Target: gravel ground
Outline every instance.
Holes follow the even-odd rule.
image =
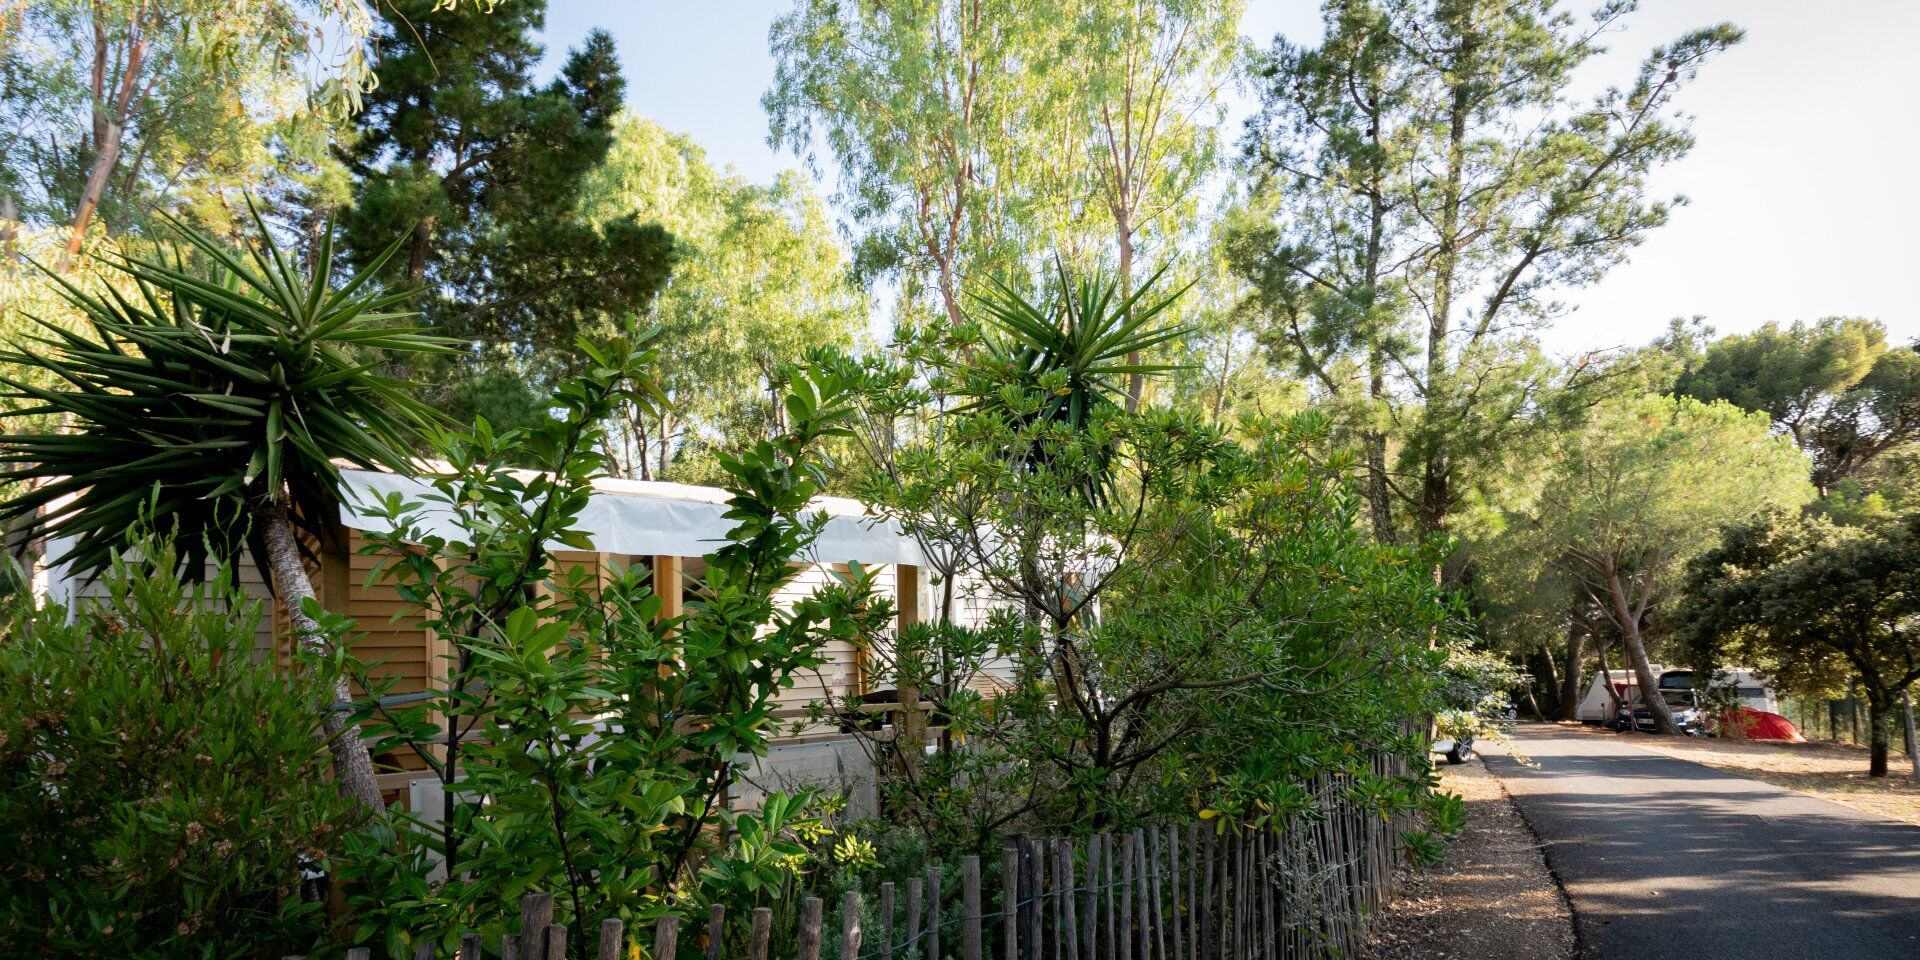
[[[1888,778],[1875,779],[1867,777],[1868,748],[1822,741],[1798,744],[1775,741],[1724,740],[1716,738],[1663,737],[1634,733],[1616,734],[1597,727],[1574,724],[1556,724],[1557,728],[1578,730],[1597,737],[1618,737],[1633,745],[1856,807],[1865,811],[1920,825],[1920,785],[1912,777],[1912,768],[1896,738]]]
[[[1442,768],[1443,788],[1463,796],[1468,814],[1466,829],[1448,848],[1446,861],[1437,867],[1404,875],[1397,894],[1375,925],[1360,960],[1565,960],[1574,950],[1572,915],[1547,869],[1536,839],[1517,813],[1499,780],[1476,761]]]

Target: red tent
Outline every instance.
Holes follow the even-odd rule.
[[[1722,719],[1723,729],[1737,724],[1746,740],[1774,740],[1801,743],[1807,742],[1805,738],[1789,720],[1780,714],[1761,711],[1742,706]]]

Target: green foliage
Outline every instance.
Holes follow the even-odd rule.
[[[644,568],[597,570],[561,561],[554,550],[591,548],[576,522],[607,462],[601,426],[618,403],[655,404],[661,398],[646,374],[655,360],[649,335],[579,347],[592,365],[555,395],[561,413],[523,433],[495,434],[486,422],[443,441],[447,470],[418,501],[393,494],[374,509],[394,525],[368,547],[434,632],[456,650],[449,677],[425,699],[399,706],[368,705],[383,747],[414,750],[442,779],[445,806],[438,821],[401,817],[389,834],[371,834],[345,872],[362,920],[355,936],[407,956],[409,932],[423,932],[447,947],[467,927],[495,938],[509,931],[518,897],[528,891],[550,891],[583,950],[598,920],[617,915],[637,924],[670,909],[692,916],[708,897],[759,896],[793,855],[794,808],[779,800],[743,822],[722,802],[742,756],[764,756],[773,732],[775,699],[800,670],[820,664],[822,644],[870,633],[892,616],[866,580],[779,608],[774,604],[824,520],[807,509],[820,486],[820,444],[844,432],[850,382],[826,372],[797,378],[783,402],[789,431],[720,460],[729,478],[729,538],[706,560],[683,616],[661,621],[658,588]],[[453,880],[428,879],[435,860],[448,862]],[[535,465],[531,474],[508,469],[519,461]],[[451,760],[435,748],[456,741]]]
[[[1786,328],[1770,323],[1749,334],[1726,337],[1707,346],[1697,363],[1677,378],[1676,391],[1705,400],[1724,399],[1744,409],[1765,412],[1779,429],[1792,436],[1813,461],[1812,479],[1823,496],[1859,496],[1859,482],[1874,478],[1869,468],[1878,457],[1920,439],[1920,354],[1911,348],[1887,350],[1884,327],[1879,322],[1849,318],[1828,318],[1812,324],[1796,323]]]
[[[1437,715],[1441,735],[1455,737],[1469,736],[1482,737],[1497,736],[1499,728],[1492,723],[1510,703],[1514,693],[1525,688],[1531,678],[1505,658],[1488,652],[1458,649],[1450,652],[1440,673],[1435,697],[1441,709]]]
[[[1127,341],[1165,335],[1117,308],[1081,309],[1083,295],[1101,285],[1064,283],[1037,298],[985,302],[978,327],[906,331],[893,357],[874,360],[863,429],[880,470],[861,492],[921,541],[951,595],[957,582],[1001,605],[997,617],[973,629],[944,625],[903,632],[868,656],[878,682],[921,692],[965,749],[902,766],[888,790],[936,850],[968,849],[1010,829],[1092,829],[1207,810],[1257,824],[1310,804],[1301,784],[1322,770],[1360,771],[1377,751],[1420,752],[1404,720],[1432,709],[1427,690],[1462,622],[1417,551],[1370,544],[1357,527],[1357,505],[1338,479],[1299,453],[1324,427],[1310,419],[1248,427],[1249,440],[1236,442],[1188,413],[1127,412],[1119,385]],[[947,412],[925,425],[901,420],[929,403]],[[1415,790],[1380,785],[1380,794],[1411,803]]]
[[[628,218],[661,225],[674,235],[678,254],[672,283],[662,290],[648,319],[660,329],[659,355],[651,374],[670,402],[649,412],[626,408],[617,411],[615,467],[623,477],[715,483],[723,478],[714,451],[733,451],[783,430],[783,367],[815,346],[847,344],[864,328],[869,303],[849,277],[847,259],[823,204],[800,175],[788,171],[764,186],[715,168],[699,145],[629,112],[614,123],[614,142],[605,162],[589,176],[582,190],[583,215],[596,222]]]
[[[580,210],[583,177],[607,155],[625,88],[610,35],[596,30],[566,58],[558,77],[542,88],[531,77],[543,51],[533,36],[544,24],[546,0],[502,0],[477,11],[433,0],[406,0],[375,7],[378,87],[368,94],[348,155],[357,200],[345,234],[359,264],[370,264],[396,235],[408,238],[400,255],[385,264],[383,277],[425,287],[424,315],[436,330],[471,343],[470,354],[430,378],[448,389],[431,397],[462,423],[483,412],[505,429],[499,415],[505,405],[528,407],[512,393],[537,397],[579,363],[568,351],[577,337],[625,315],[646,310],[675,262],[673,239],[658,226],[622,216],[590,221]],[[478,394],[466,381],[472,373],[498,372]]]
[[[72,611],[22,598],[10,602],[0,643],[0,843],[8,852],[8,868],[0,873],[0,917],[11,942],[59,954],[202,958],[273,956],[314,944],[327,923],[323,904],[302,892],[303,877],[328,864],[363,813],[326,780],[327,749],[317,730],[318,707],[332,700],[331,682],[318,668],[278,669],[253,645],[261,606],[237,589],[229,566],[195,587],[182,583],[170,541],[137,533],[104,577],[104,597],[80,602]]]
[[[1863,526],[1840,526],[1822,517],[1780,512],[1729,528],[1721,542],[1692,564],[1680,621],[1682,632],[1702,664],[1710,668],[1731,659],[1761,667],[1784,690],[1812,694],[1837,689],[1854,676],[1869,701],[1872,736],[1871,776],[1886,776],[1889,715],[1901,694],[1920,679],[1920,514],[1895,515]]]
[[[220,235],[247,227],[242,194],[292,190],[316,171],[332,168],[326,127],[363,92],[370,78],[362,45],[369,26],[360,0],[276,0],[240,5],[212,0],[156,0],[149,2],[46,0],[8,10],[0,53],[0,193],[18,205],[11,218],[59,232],[60,243],[112,248],[162,226],[160,214],[172,214]],[[99,173],[98,213],[80,217],[90,176]]]
[[[1649,196],[1650,173],[1687,153],[1693,141],[1673,100],[1707,60],[1740,40],[1740,30],[1725,24],[1695,30],[1648,54],[1633,81],[1582,103],[1567,93],[1577,70],[1603,51],[1599,38],[1632,4],[1606,4],[1584,25],[1555,1],[1430,3],[1415,0],[1345,0],[1324,4],[1325,38],[1317,50],[1280,42],[1254,65],[1261,106],[1242,141],[1256,179],[1248,208],[1229,233],[1226,255],[1250,287],[1248,303],[1277,359],[1311,379],[1364,449],[1370,508],[1377,536],[1409,528],[1420,537],[1444,532],[1487,465],[1531,434],[1542,400],[1582,377],[1584,364],[1567,369],[1545,358],[1528,335],[1560,312],[1551,292],[1593,283],[1668,217],[1674,202]]]
[[[356,466],[405,469],[416,432],[432,418],[401,384],[371,372],[369,357],[422,355],[446,349],[442,342],[401,324],[406,296],[370,286],[378,261],[337,287],[329,286],[332,245],[323,239],[311,267],[303,272],[256,217],[257,243],[240,253],[183,224],[174,228],[183,249],[170,258],[117,257],[109,263],[133,288],[90,291],[63,282],[66,300],[91,326],[91,335],[44,322],[42,332],[1,353],[0,364],[52,374],[38,380],[0,375],[14,406],[7,418],[58,417],[67,430],[0,434],[0,462],[14,465],[13,478],[42,481],[0,507],[0,517],[41,534],[74,539],[66,560],[83,570],[100,570],[128,541],[144,508],[177,525],[186,571],[203,571],[206,548],[227,559],[262,531],[233,520],[267,503],[291,503],[294,521],[318,538],[330,534],[328,513],[338,485],[337,459]]]

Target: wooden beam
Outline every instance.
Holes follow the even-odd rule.
[[[684,612],[684,588],[683,559],[676,556],[655,555],[651,558],[653,589],[662,601],[659,617],[662,621],[681,616]]]

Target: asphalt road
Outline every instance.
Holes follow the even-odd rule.
[[[1502,778],[1527,821],[1545,842],[1547,859],[1572,901],[1584,957],[1609,960],[1920,960],[1920,829],[1778,787],[1635,747],[1631,736],[1594,736],[1541,725],[1522,725],[1515,729],[1516,746],[1539,766],[1525,767],[1491,744],[1485,745],[1487,767]]]

